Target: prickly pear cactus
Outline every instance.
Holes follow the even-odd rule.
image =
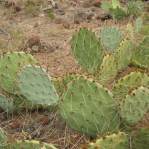
[[[116,48],[115,54],[115,58],[117,62],[118,71],[122,70],[128,66],[130,64],[133,53],[133,43],[132,45],[131,41],[127,40],[123,40],[120,44],[119,48],[117,50]]]
[[[99,80],[101,84],[106,84],[110,81],[115,78],[118,72],[123,70],[124,69],[130,64],[133,52],[132,51],[133,47],[132,43],[128,40],[123,40],[125,41],[122,41],[118,49],[116,49],[114,54],[107,54],[104,58],[102,63],[100,67],[100,70],[98,74],[98,80]]]
[[[88,149],[128,149],[129,147],[129,143],[128,139],[129,140],[127,135],[123,132],[119,132],[118,134],[112,134],[108,136],[103,137],[105,138],[97,139],[95,143],[90,143]]]
[[[116,112],[115,102],[112,97],[111,93],[104,88],[98,84],[82,77],[80,77],[75,80],[74,80],[68,85],[68,89],[67,90],[63,96],[63,98],[59,105],[60,111],[60,113],[64,120],[68,123],[70,127],[76,130],[91,136],[95,136],[99,133],[100,134],[110,131],[113,131],[118,129],[119,125],[119,117],[117,111]]]
[[[60,96],[60,98],[67,89],[68,82],[69,84],[72,80],[76,79],[77,75],[78,74],[68,74],[65,76],[52,79],[52,81],[59,96]]]
[[[96,38],[95,33],[92,32],[87,29],[83,28],[81,28],[79,32],[78,32],[73,36],[71,44],[72,48],[72,52],[74,56],[80,65],[89,72],[93,73],[93,72],[97,71],[97,70],[102,62],[103,57],[104,53],[104,52],[101,46],[100,41]]]
[[[112,91],[114,95],[114,98],[119,101],[123,100],[127,94],[136,88],[143,85],[143,86],[147,86],[148,88],[149,84],[149,78],[147,74],[139,72],[131,72],[131,73],[125,76],[119,80],[118,81],[114,86],[113,90]]]
[[[137,47],[134,55],[132,59],[132,63],[135,65],[139,66],[140,67],[149,69],[149,36],[145,36],[143,40],[139,46]]]
[[[1,95],[0,96],[0,109],[1,109],[8,113],[12,112],[14,109],[13,99],[9,98],[5,97],[7,96]]]
[[[148,149],[149,145],[149,128],[142,128],[136,132],[132,137],[132,148],[135,149]]]
[[[102,84],[106,84],[116,76],[118,71],[117,67],[117,63],[113,55],[112,55],[109,54],[105,56],[101,65],[99,73],[97,77],[100,83]]]
[[[54,145],[45,143],[39,143],[41,142],[34,140],[32,140],[28,141],[30,140],[27,140],[23,141],[17,141],[14,143],[8,145],[6,149],[57,149]]]
[[[105,48],[106,48],[108,52],[112,52],[119,47],[120,43],[122,40],[123,36],[119,29],[115,27],[106,27],[102,29],[100,33],[101,42]]]
[[[126,124],[133,125],[134,125],[141,120],[142,120],[142,119],[149,109],[149,89],[143,87],[139,87],[139,88],[135,90],[129,95],[127,95],[125,99],[121,102],[120,107],[120,114],[124,122],[126,122]]]
[[[143,13],[144,3],[142,1],[138,0],[134,1],[128,1],[127,6],[127,14],[130,16],[132,16],[139,17],[137,16],[141,15],[142,11]]]
[[[134,29],[136,33],[138,33],[142,30],[143,22],[142,18],[140,17],[136,19]]]
[[[36,62],[36,61],[32,56],[32,55],[24,53],[25,52],[15,52],[11,53],[8,53],[3,56],[2,57],[0,61],[0,87],[6,91],[6,92],[13,93],[13,95],[16,91],[16,85],[15,80],[16,82],[17,72],[24,66],[30,64],[35,64]]]
[[[42,67],[28,65],[22,69],[18,75],[18,86],[20,94],[24,96],[27,100],[32,102],[32,104],[46,105],[48,106],[57,104],[57,103],[59,99],[53,84],[52,84],[51,80],[45,70],[41,68]]]
[[[7,137],[5,133],[2,129],[1,127],[0,130],[0,148],[3,149],[4,148],[5,149],[5,147],[7,144]]]

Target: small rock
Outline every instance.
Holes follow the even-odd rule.
[[[35,45],[33,46],[32,47],[31,51],[34,52],[38,52],[39,50],[39,46]]]

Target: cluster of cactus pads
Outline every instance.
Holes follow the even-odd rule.
[[[85,28],[81,28],[72,38],[72,53],[78,64],[82,65],[83,73],[86,69],[86,74],[72,74],[53,80],[60,97],[62,99],[59,104],[59,110],[62,117],[71,128],[78,131],[93,137],[104,134],[108,132],[112,133],[122,129],[123,128],[131,128],[143,120],[144,116],[149,112],[149,77],[148,73],[149,67],[149,34],[143,32],[144,27],[149,29],[149,25],[142,25],[136,21],[135,26],[131,26],[133,30],[128,33],[127,28],[122,31],[115,27],[105,27],[101,29],[100,36],[97,38],[96,34]],[[119,134],[114,134],[102,139],[96,140],[98,142],[89,144],[89,149],[99,148],[102,149],[125,149],[129,148],[128,137],[125,133],[117,133]],[[140,149],[143,149],[143,142],[140,141]],[[149,135],[148,130],[146,135]]]
[[[117,132],[123,128],[131,128],[139,123],[149,111],[149,78],[148,74],[149,66],[149,35],[144,30],[149,29],[149,25],[142,26],[137,19],[136,28],[131,25],[131,32],[128,33],[128,28],[122,32],[121,30],[115,27],[105,27],[100,31],[100,35],[98,38],[92,31],[82,27],[79,32],[75,33],[72,39],[72,53],[80,65],[87,72],[84,74],[69,74],[63,78],[59,78],[51,79],[43,68],[39,67],[35,59],[29,54],[21,52],[8,53],[3,55],[0,60],[0,108],[7,112],[11,112],[21,107],[33,108],[36,106],[45,106],[57,105],[60,115],[72,129],[92,137],[109,133],[112,135],[97,140],[97,141],[89,145],[88,149],[129,149],[130,144],[128,135],[123,132],[119,132],[118,134],[111,134]],[[146,144],[149,134],[149,129],[141,130],[133,139],[132,145],[141,147],[137,149],[147,149]],[[23,148],[51,148],[46,144],[41,144],[35,141],[27,141],[23,142],[18,141],[10,145],[16,149],[19,145]],[[0,135],[0,144],[3,140],[2,132]],[[59,95],[61,99],[59,102]],[[142,139],[144,136],[147,138]]]
[[[1,56],[0,61],[0,92],[1,90],[0,97],[0,108],[7,112],[11,112],[16,110],[21,107],[27,108],[34,107],[37,105],[42,106],[47,106],[56,105],[58,100],[58,96],[55,89],[53,83],[52,85],[51,79],[48,75],[46,71],[38,65],[36,60],[34,59],[32,55],[22,52],[13,52],[11,53],[7,53]]]

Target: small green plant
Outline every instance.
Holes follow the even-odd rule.
[[[47,12],[47,14],[50,19],[54,19],[55,17],[53,12],[50,8]]]
[[[103,9],[109,13],[110,14],[111,14],[114,19],[119,20],[120,20],[126,17],[130,16],[137,17],[142,14],[143,8],[144,10],[144,5],[142,1],[139,0],[135,1],[127,1],[129,2],[125,5],[123,5],[118,1],[120,0],[112,0],[111,2],[107,1],[103,1],[101,7]]]
[[[125,8],[121,6],[120,2],[118,1],[120,0],[112,0],[112,2],[108,1],[103,1],[101,7],[103,9],[112,15],[113,18],[119,20],[124,19],[122,18],[126,17],[127,14]]]

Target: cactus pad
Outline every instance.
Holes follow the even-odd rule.
[[[14,110],[13,99],[10,99],[2,95],[0,95],[0,109],[1,109],[8,113],[13,111]]]
[[[52,79],[52,83],[53,82],[57,92],[60,97],[62,97],[63,93],[67,90],[67,85],[73,80],[75,79],[80,75],[76,74],[68,74],[65,76]]]
[[[6,92],[15,93],[16,89],[16,85],[15,83],[17,75],[17,72],[24,66],[29,64],[33,64],[37,62],[36,61],[32,56],[33,55],[27,54],[26,54],[23,52],[14,52],[12,53],[8,53],[3,56],[0,61],[0,87],[6,91]]]
[[[59,99],[53,84],[52,83],[49,77],[45,71],[40,67],[36,66],[25,66],[18,75],[18,87],[21,95],[23,95],[27,100],[32,102],[34,104],[44,105],[51,106],[49,105],[54,105],[58,102],[58,98]]]
[[[149,69],[149,36],[146,36],[143,40],[139,46],[138,48],[137,46],[137,48],[134,55],[132,60],[134,64],[140,67],[146,68]]]
[[[72,52],[74,56],[77,60],[80,65],[89,72],[93,73],[94,72],[98,69],[102,61],[104,53],[100,43],[96,37],[94,33],[84,28],[81,28],[79,32],[74,35],[72,39]]]
[[[140,121],[141,119],[142,121],[142,119],[149,109],[149,89],[143,87],[139,87],[139,88],[135,90],[129,95],[127,95],[125,99],[121,102],[120,107],[120,114],[122,118],[126,123],[126,124],[133,125]]]
[[[113,55],[109,55],[109,54],[105,56],[101,65],[100,70],[98,75],[98,79],[101,84],[105,84],[109,81],[113,79],[117,74],[118,70],[117,68],[117,64],[115,59]]]
[[[135,50],[133,49],[133,45],[129,40],[125,40],[121,42],[119,48],[117,49],[116,50],[115,54],[115,58],[117,62],[118,68],[119,71],[125,68],[130,64],[133,52],[132,50]]]
[[[119,47],[120,43],[122,40],[122,34],[118,28],[114,27],[106,27],[102,29],[100,35],[101,41],[103,45],[107,50],[107,51],[112,52]]]
[[[30,140],[20,141],[17,140],[16,142],[9,145],[6,149],[57,149],[54,145],[45,143],[40,143],[39,141],[33,140],[28,141]]]
[[[128,139],[129,140],[127,135],[125,133],[121,132],[117,133],[119,134],[112,134],[108,136],[103,137],[105,138],[97,139],[95,143],[90,143],[88,149],[128,149],[129,147],[129,143]]]
[[[149,78],[146,74],[139,72],[131,72],[131,73],[122,78],[123,79],[118,80],[118,81],[115,85],[112,92],[113,92],[114,96],[114,98],[120,101],[120,100],[124,99],[127,94],[136,88],[143,85],[144,86],[149,86]]]
[[[116,111],[115,102],[112,97],[111,93],[104,88],[102,87],[98,84],[94,82],[88,80],[83,77],[79,77],[78,79],[72,81],[68,86],[68,88],[66,92],[63,96],[63,100],[61,102],[59,106],[60,108],[60,113],[63,118],[70,126],[72,128],[76,130],[91,136],[95,136],[99,133],[103,133],[105,132],[117,130],[119,126],[119,117]]]

